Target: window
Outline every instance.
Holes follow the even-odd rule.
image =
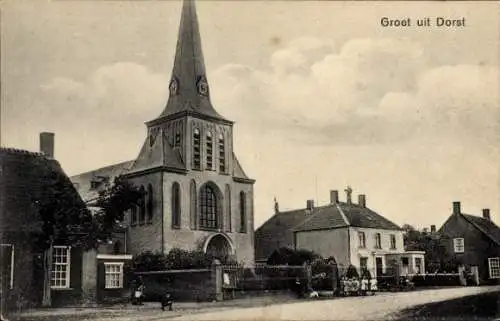
[[[225,151],[225,142],[223,134],[220,134],[219,137],[219,168],[220,172],[224,173],[226,170]]]
[[[380,249],[382,248],[381,245],[381,235],[380,233],[376,233],[374,237],[375,237],[375,247],[376,249]]]
[[[91,180],[90,184],[90,188],[93,189],[98,189],[101,185],[102,182],[100,181],[95,180]]]
[[[3,284],[7,285],[7,288],[12,289],[14,284],[13,285],[14,279],[14,246],[10,244],[0,244],[0,277],[5,283]]]
[[[212,135],[210,131],[208,131],[206,135],[206,167],[208,170],[212,170],[213,168],[213,140]]]
[[[135,226],[137,223],[137,209],[138,209],[136,205],[134,205],[133,207],[132,205],[131,212],[131,226]]]
[[[415,273],[418,274],[422,273],[422,259],[420,258],[415,258]]]
[[[201,141],[200,132],[198,128],[194,128],[193,139],[193,169],[198,169],[198,171],[201,167],[201,153],[200,149]]]
[[[108,289],[118,289],[123,288],[123,263],[116,263],[106,262],[104,263],[105,267],[105,288]]]
[[[392,249],[396,249],[396,236],[393,234],[391,234],[390,237],[390,248]]]
[[[209,228],[214,229],[218,227],[217,212],[217,200],[215,192],[212,186],[205,185],[201,188],[200,195],[200,227],[205,228]]]
[[[464,238],[454,238],[453,240],[454,252],[457,253],[464,253]]]
[[[225,190],[226,209],[225,218],[226,222],[225,227],[225,231],[227,232],[231,232],[232,230],[232,216],[231,209],[231,192],[230,185],[226,183]]]
[[[367,261],[368,263],[368,258],[366,257],[361,257],[360,260],[360,269],[362,270],[366,270],[368,266]]]
[[[70,258],[71,260],[70,249],[72,248],[65,246],[54,246],[52,256],[53,256],[52,261],[51,284],[51,288],[69,288],[70,284]]]
[[[241,192],[240,193],[240,232],[242,233],[246,233],[247,229],[246,228],[247,224],[246,213],[246,195],[243,191]]]
[[[195,230],[197,227],[197,223],[196,225],[197,219],[197,195],[196,184],[195,180],[191,180],[190,187],[190,225],[191,229]]]
[[[359,246],[359,248],[365,248],[366,246],[366,240],[365,233],[363,232],[358,232]]]
[[[153,217],[153,209],[154,211],[153,204],[153,189],[151,184],[148,184],[147,193],[147,223],[152,223]]]
[[[489,272],[490,278],[495,279],[500,278],[500,258],[498,257],[494,258],[489,258],[488,260],[489,268]]]
[[[139,200],[138,204],[139,210],[139,224],[144,224],[146,211],[146,202],[145,197],[146,199],[146,193],[144,187],[145,186],[141,186],[139,190],[142,196]]]
[[[172,186],[172,228],[180,228],[181,214],[180,190],[180,186],[179,183],[175,182]]]

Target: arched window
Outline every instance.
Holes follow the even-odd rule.
[[[224,194],[226,209],[225,214],[224,219],[225,217],[225,231],[227,232],[231,232],[232,227],[231,204],[231,196],[230,185],[226,183],[225,192],[225,196]]]
[[[144,224],[145,218],[145,214],[146,210],[145,205],[146,192],[145,191],[144,186],[141,185],[139,190],[142,196],[141,197],[139,200],[138,204],[139,210],[139,224]]]
[[[214,229],[218,228],[218,216],[217,199],[215,191],[213,187],[207,184],[205,184],[200,191],[200,227],[205,228]]]
[[[225,140],[223,134],[221,133],[218,138],[219,152],[219,168],[220,172],[224,173],[226,172],[226,168],[225,149]]]
[[[240,193],[240,205],[239,203],[240,209],[240,232],[242,233],[246,233],[247,220],[246,215],[246,195],[243,191],[241,192]]]
[[[193,230],[197,228],[196,224],[197,220],[197,197],[196,184],[195,180],[192,180],[190,184],[190,226]]]
[[[179,183],[175,182],[174,182],[172,186],[172,228],[180,228],[181,222],[181,200],[180,187]]]
[[[148,223],[152,223],[153,217],[153,210],[154,212],[153,203],[153,189],[151,184],[148,184],[147,193],[147,221]]]
[[[197,128],[195,128],[193,134],[193,169],[201,169],[201,139],[200,130]]]
[[[209,131],[207,131],[206,138],[206,169],[211,170],[213,169],[213,140],[212,133]]]

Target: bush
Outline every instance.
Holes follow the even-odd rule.
[[[307,262],[311,262],[321,257],[317,254],[311,251],[302,249],[300,250],[295,250],[286,247],[282,247],[274,251],[270,256],[267,261],[267,265],[291,265],[295,266],[302,265]]]
[[[134,257],[133,262],[133,266],[134,272],[159,271],[165,270],[186,269],[209,268],[213,263],[215,257],[198,250],[191,251],[175,248],[166,255],[158,252],[156,253],[149,251],[144,252]],[[230,256],[219,258],[222,264],[226,264],[237,265],[237,262]]]

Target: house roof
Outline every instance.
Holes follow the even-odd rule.
[[[495,223],[488,219],[482,217],[466,214],[461,215],[472,225],[477,229],[484,234],[498,245],[500,246],[500,228]]]
[[[89,202],[96,199],[99,195],[99,188],[92,188],[92,181],[99,180],[106,184],[106,182],[113,183],[114,178],[122,174],[126,171],[133,165],[134,161],[127,161],[111,165],[73,176],[69,178],[82,198],[85,202]]]
[[[61,187],[68,187],[68,193],[64,193],[65,197],[71,197],[71,203],[78,203],[82,201],[69,179],[58,162],[40,153],[29,152],[29,151],[10,148],[0,148],[0,206],[1,222],[0,226],[2,231],[36,231],[42,226],[38,224],[37,216],[38,210],[36,205],[38,201],[43,200],[44,194],[50,184],[57,184]]]
[[[331,229],[350,226],[356,227],[384,229],[391,230],[400,230],[401,228],[396,224],[370,209],[356,204],[349,204],[340,202],[340,203],[317,207],[311,210],[302,209],[279,213],[274,215],[257,230],[256,234],[277,233],[286,229],[291,229],[294,231],[306,231],[326,229]]]
[[[322,229],[330,229],[349,226],[367,228],[372,228],[392,230],[400,230],[401,228],[397,225],[379,214],[368,208],[360,206],[356,204],[350,204],[341,202],[336,204],[332,204],[315,209],[306,220],[296,227],[294,231],[306,231]]]

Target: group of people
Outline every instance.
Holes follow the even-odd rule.
[[[344,276],[340,281],[340,292],[342,296],[357,295],[367,295],[368,293],[373,294],[378,291],[377,279],[373,278],[362,277],[361,279],[354,277],[348,278]]]

